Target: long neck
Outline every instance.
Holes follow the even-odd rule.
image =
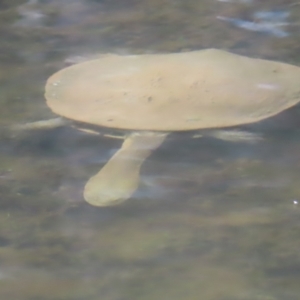
[[[96,175],[89,179],[85,187],[84,194],[85,200],[89,203],[96,206],[107,206],[117,204],[131,197],[131,196],[137,188],[139,184],[140,173],[140,168],[145,159],[158,147],[159,147],[166,137],[167,134],[143,132],[130,134],[123,143],[121,148],[119,149]]]

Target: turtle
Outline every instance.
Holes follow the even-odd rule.
[[[53,74],[46,83],[45,96],[48,107],[56,114],[65,119],[75,121],[81,124],[89,124],[100,129],[107,128],[126,132],[122,146],[97,173],[86,182],[83,194],[86,201],[93,206],[109,206],[118,204],[130,198],[139,186],[140,168],[144,161],[155,149],[159,147],[170,133],[203,130],[223,129],[256,122],[273,116],[297,104],[300,100],[300,67],[285,63],[243,56],[219,49],[205,49],[193,51],[175,53],[128,55],[107,54],[94,59],[67,67]]]

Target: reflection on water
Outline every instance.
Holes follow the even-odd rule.
[[[253,145],[245,142],[232,143],[207,137],[194,139],[173,135],[143,164],[141,185],[131,200],[113,208],[94,208],[83,202],[82,190],[87,179],[98,170],[121,144],[121,140],[95,136],[66,127],[50,130],[11,133],[7,128],[11,125],[54,117],[43,101],[44,82],[51,74],[71,63],[107,52],[124,53],[172,52],[215,47],[246,55],[274,59],[300,65],[298,26],[300,5],[292,1],[197,1],[147,0],[138,2],[131,0],[116,1],[50,0],[11,0],[0,2],[1,42],[0,67],[1,97],[0,121],[2,126],[0,134],[0,299],[55,300],[195,299],[216,300],[298,300],[300,273],[300,222],[299,197],[300,165],[299,108],[295,108],[273,119],[247,127],[262,134],[264,138]],[[241,21],[267,23],[270,27],[287,22],[282,29],[289,34],[283,38],[266,31],[250,31],[244,26],[236,27],[218,20],[218,16]]]

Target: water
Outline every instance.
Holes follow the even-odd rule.
[[[146,300],[150,299],[257,300],[299,300],[300,249],[299,170],[300,166],[299,107],[294,108],[274,118],[245,128],[261,134],[264,139],[255,143],[221,141],[210,137],[192,139],[188,136],[173,135],[146,161],[141,170],[142,175],[140,187],[130,200],[112,208],[96,208],[84,203],[82,192],[85,183],[120,146],[121,140],[88,134],[69,127],[12,134],[7,128],[12,125],[56,117],[45,105],[43,94],[45,81],[54,72],[72,63],[103,53],[139,54],[143,53],[174,52],[214,47],[245,55],[283,61],[300,65],[298,21],[300,13],[300,5],[291,1],[252,1],[172,0],[118,1],[49,0],[37,1],[12,0],[1,2],[0,9],[1,34],[0,73],[1,90],[0,131],[0,298],[27,300]],[[289,34],[282,36],[274,35],[272,30],[250,31],[244,26],[235,26],[218,19],[218,15],[239,21],[241,25],[267,22],[270,29],[282,22],[289,23],[279,28]]]

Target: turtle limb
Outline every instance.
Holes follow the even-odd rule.
[[[36,130],[51,129],[52,129],[64,126],[70,124],[70,121],[66,119],[58,117],[59,118],[54,118],[46,120],[37,121],[33,122],[29,122],[24,124],[19,124],[11,126],[11,130],[16,131]]]
[[[124,139],[124,134],[115,134],[103,133],[99,131],[94,128],[91,128],[85,124],[79,122],[75,122],[71,120],[65,118],[59,117],[55,118],[52,118],[47,120],[43,120],[25,123],[23,124],[18,124],[10,126],[9,127],[10,130],[16,133],[25,131],[36,130],[49,130],[65,126],[70,126],[79,130],[80,131],[90,134],[99,135],[106,137],[109,137],[119,139]]]
[[[131,196],[139,186],[140,168],[145,159],[163,142],[167,135],[166,133],[154,133],[144,132],[142,133],[133,133],[127,136],[121,147],[98,173],[89,179],[84,188],[84,197],[87,202],[95,206],[108,206],[115,205],[131,197]]]
[[[263,140],[263,136],[257,133],[253,133],[248,131],[238,130],[229,130],[216,129],[212,130],[209,130],[202,133],[193,135],[194,138],[202,137],[203,136],[207,136],[226,141],[234,142],[238,142],[255,143],[260,141]]]

